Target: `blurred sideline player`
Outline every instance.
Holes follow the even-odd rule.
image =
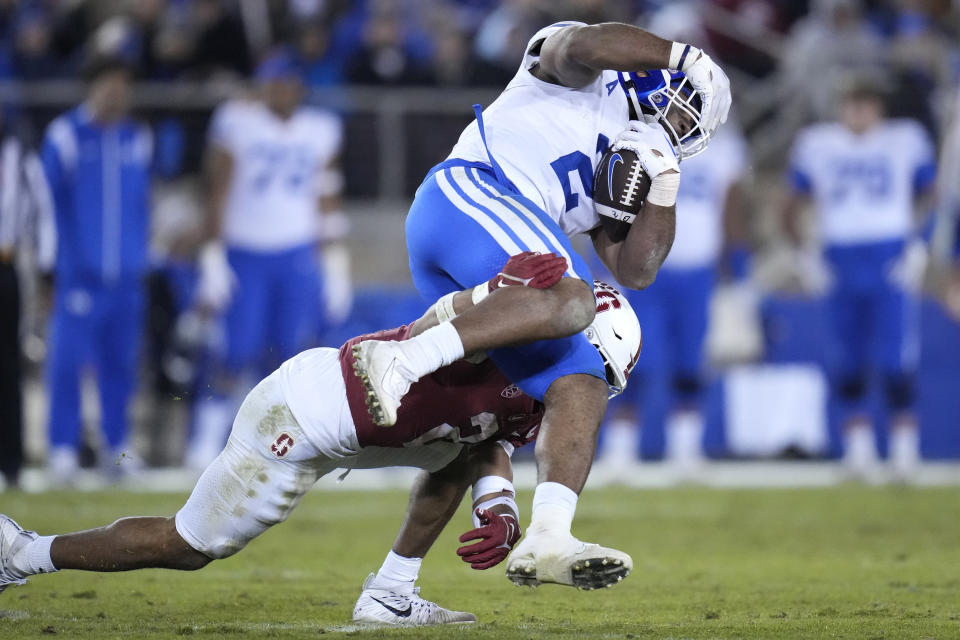
[[[128,447],[128,407],[137,379],[137,365],[143,329],[145,299],[144,279],[147,274],[153,141],[151,130],[130,117],[132,70],[122,59],[103,56],[91,58],[87,72],[90,82],[85,102],[50,122],[40,155],[53,203],[56,232],[55,286],[47,370],[50,405],[50,442],[49,467],[56,482],[68,483],[78,466],[78,449],[81,433],[81,378],[90,365],[96,371],[106,451],[99,458],[101,468],[110,474],[134,470],[140,461]]]
[[[812,199],[828,274],[828,307],[833,330],[833,384],[842,409],[844,429],[844,463],[854,476],[869,477],[875,470],[878,458],[873,427],[865,403],[871,371],[879,372],[891,420],[889,455],[895,474],[906,479],[919,462],[919,437],[915,406],[914,376],[919,354],[919,313],[917,296],[922,277],[923,249],[917,236],[915,216],[935,182],[935,149],[925,130],[915,121],[886,119],[880,84],[865,77],[850,80],[840,96],[839,121],[811,125],[799,133],[792,151],[789,176],[792,189],[785,216],[788,234],[798,247],[803,241],[798,217],[803,205]]]
[[[638,314],[645,338],[644,356],[633,374],[631,389],[611,405],[612,419],[606,427],[602,456],[604,464],[623,467],[637,461],[643,392],[648,386],[648,377],[669,375],[671,380],[671,405],[665,428],[665,457],[683,472],[694,472],[702,461],[704,341],[707,329],[709,304],[717,274],[717,264],[723,254],[730,273],[736,279],[746,278],[748,259],[743,228],[742,195],[739,182],[749,162],[746,142],[735,126],[728,123],[714,136],[705,152],[683,162],[683,176],[677,196],[677,229],[674,244],[653,285],[642,291],[627,291],[626,296]]]
[[[404,343],[382,342],[358,345],[358,361],[374,420],[389,427],[410,383],[471,351],[486,351],[502,371],[527,394],[545,403],[544,429],[536,450],[539,483],[534,496],[531,527],[507,564],[508,577],[518,584],[553,581],[566,572],[584,544],[569,533],[577,502],[592,464],[600,422],[606,409],[605,364],[580,333],[592,321],[596,308],[589,269],[572,248],[569,235],[590,232],[597,252],[621,285],[632,288],[648,287],[669,250],[674,234],[674,205],[680,177],[677,156],[691,156],[703,148],[726,115],[731,100],[726,75],[700,49],[662,39],[631,25],[561,22],[540,30],[528,43],[519,70],[504,92],[466,128],[447,160],[433,168],[417,192],[406,221],[407,243],[414,282],[423,297],[434,299],[490,277],[507,256],[525,251],[556,252],[569,261],[568,276],[547,292],[518,288],[477,294],[478,305],[463,316]],[[601,230],[591,196],[596,164],[611,144],[634,151],[652,182],[643,207],[625,240],[614,244]]]
[[[268,57],[255,72],[258,93],[255,99],[230,100],[217,109],[210,124],[208,158],[209,185],[208,242],[201,251],[198,302],[210,311],[224,310],[225,348],[221,365],[214,374],[212,396],[198,401],[195,432],[185,461],[190,468],[203,469],[220,450],[234,409],[233,398],[241,375],[254,375],[281,362],[306,345],[320,323],[320,270],[318,246],[323,233],[344,225],[339,201],[342,179],[337,163],[342,141],[342,124],[334,114],[302,104],[304,91],[297,62],[285,50]]]
[[[414,625],[475,621],[473,614],[449,611],[420,598],[415,585],[422,559],[459,504],[468,487],[473,484],[475,529],[462,536],[460,541],[480,540],[457,551],[475,570],[491,567],[503,560],[520,537],[509,459],[513,447],[534,440],[543,415],[543,405],[522,393],[488,360],[455,363],[414,384],[393,429],[377,428],[366,411],[363,387],[353,374],[352,345],[364,340],[408,339],[472,306],[470,289],[433,308],[412,325],[351,340],[339,349],[310,349],[289,360],[252,390],[240,408],[227,446],[202,475],[184,507],[173,518],[155,517],[124,518],[102,528],[60,536],[42,536],[22,530],[12,519],[0,515],[0,591],[33,575],[68,568],[103,572],[145,568],[200,569],[214,559],[231,556],[270,527],[285,520],[317,479],[338,467],[369,468],[400,465],[420,467],[428,472],[419,477],[400,533],[378,574],[367,577],[353,614],[356,621]],[[609,382],[624,385],[640,342],[640,328],[627,302],[612,287],[596,283],[610,303],[589,328],[590,344],[623,373]],[[553,286],[566,270],[566,262],[556,256],[525,253],[511,258],[500,274],[484,286]],[[607,584],[595,567],[593,572],[567,574],[568,583],[590,588]],[[632,569],[628,555],[613,558],[603,570],[614,583]]]

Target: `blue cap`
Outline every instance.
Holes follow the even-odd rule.
[[[289,51],[281,51],[272,54],[265,58],[258,66],[254,75],[254,79],[259,82],[265,82],[294,79],[301,79],[302,75],[302,69],[297,59]]]

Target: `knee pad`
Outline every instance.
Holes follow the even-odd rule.
[[[895,374],[886,376],[885,383],[885,390],[888,407],[892,410],[897,411],[902,411],[912,408],[914,401],[915,393],[913,376],[906,374]]]
[[[703,386],[700,377],[696,375],[686,374],[676,374],[673,379],[673,390],[680,399],[687,400],[692,400],[697,398],[701,392]]]
[[[858,402],[862,400],[866,393],[867,383],[865,377],[859,375],[841,378],[837,386],[837,390],[840,398],[846,402]]]

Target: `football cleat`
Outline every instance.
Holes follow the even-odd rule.
[[[392,341],[367,340],[352,346],[354,374],[359,378],[365,389],[365,401],[374,423],[381,427],[389,427],[396,424],[398,411],[403,397],[409,391],[411,384],[417,380],[406,364],[406,359],[399,348],[399,343]]]
[[[536,586],[549,583],[571,586],[586,590],[610,587],[623,580],[632,570],[633,565],[631,557],[623,552],[591,543],[584,543],[571,535],[557,539],[546,536],[527,536],[514,550],[508,559],[506,572],[507,578],[519,586]]]
[[[24,530],[12,518],[0,513],[0,592],[4,591],[8,586],[26,584],[26,579],[14,577],[8,566],[13,557],[27,544],[39,536],[35,532]]]
[[[376,577],[372,572],[363,583],[362,590],[353,612],[353,621],[359,623],[398,626],[426,626],[446,624],[463,624],[476,622],[476,616],[470,613],[448,610],[419,596],[420,588],[416,587],[406,591],[399,591],[377,588],[371,585]]]

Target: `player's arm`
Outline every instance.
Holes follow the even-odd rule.
[[[809,205],[811,200],[810,196],[802,192],[795,190],[791,190],[788,194],[783,210],[783,229],[786,236],[791,245],[798,248],[804,245],[803,220],[803,215]]]
[[[601,228],[594,229],[590,234],[595,250],[603,263],[621,285],[633,289],[643,289],[652,284],[673,243],[675,233],[676,221],[675,205],[663,206],[645,202],[640,213],[632,225],[625,239],[619,242],[613,242]]]
[[[635,153],[651,182],[640,211],[623,241],[614,242],[599,227],[590,233],[596,252],[604,264],[622,286],[634,289],[642,289],[652,284],[660,267],[671,249],[675,235],[676,217],[675,205],[680,182],[680,166],[663,128],[633,121],[630,127],[619,135],[612,146],[614,150],[627,149]]]
[[[201,307],[213,311],[221,310],[229,301],[236,283],[236,278],[229,264],[221,237],[222,229],[230,186],[234,176],[234,158],[226,148],[213,142],[209,145],[205,159],[205,172],[207,183],[207,212],[204,230],[204,242],[199,255],[199,265],[200,277],[197,288],[197,301]]]
[[[210,241],[220,239],[228,194],[234,171],[234,160],[232,155],[228,150],[217,144],[211,144],[208,148],[205,159],[205,170],[208,187],[207,210],[206,222],[204,230],[205,240]]]
[[[559,29],[546,38],[541,47],[539,65],[534,74],[546,81],[574,88],[584,87],[594,81],[603,70],[634,71],[649,69],[673,69],[685,72],[694,87],[703,97],[703,125],[710,132],[726,120],[731,102],[729,82],[724,72],[702,50],[683,43],[669,41],[634,26],[621,23],[602,23],[594,25],[574,25]]]

